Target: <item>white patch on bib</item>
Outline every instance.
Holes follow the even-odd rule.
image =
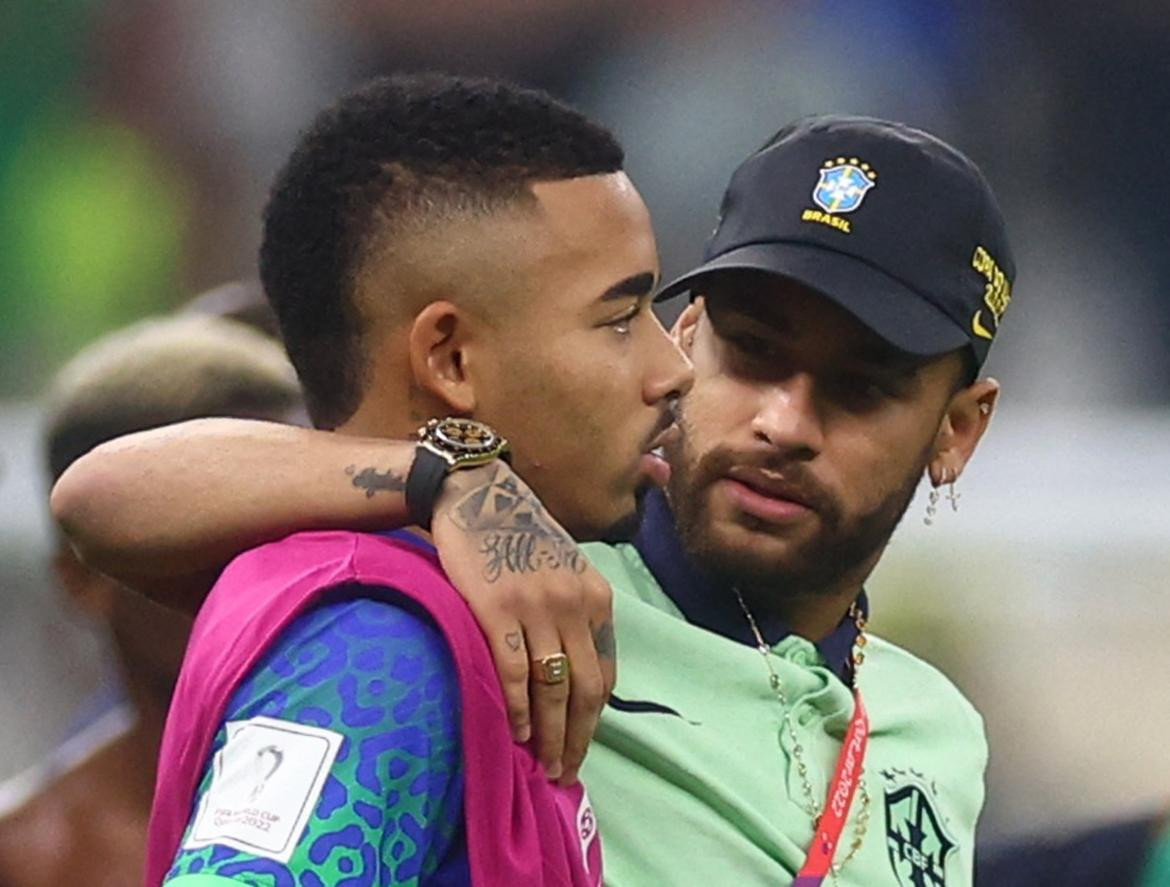
[[[227,742],[213,759],[213,776],[208,790],[201,798],[193,826],[183,849],[197,849],[218,843],[257,856],[288,863],[316,805],[343,739],[341,734],[321,728],[260,716],[247,720],[227,723]]]

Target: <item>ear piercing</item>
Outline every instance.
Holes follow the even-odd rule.
[[[939,485],[932,487],[929,493],[924,522],[925,526],[932,526],[937,515],[938,504],[943,495],[939,492],[938,486],[947,485],[949,489],[946,497],[950,504],[953,512],[958,512],[958,501],[961,496],[955,489],[954,485],[958,474],[947,468],[942,468]]]

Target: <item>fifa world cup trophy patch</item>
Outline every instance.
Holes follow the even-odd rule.
[[[877,173],[871,166],[855,157],[842,157],[824,161],[812,193],[812,199],[819,209],[811,208],[804,210],[801,217],[802,221],[824,224],[846,234],[851,233],[850,220],[841,217],[858,209],[869,191],[876,186]]]

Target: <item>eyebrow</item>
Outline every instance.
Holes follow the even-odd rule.
[[[647,271],[626,278],[608,288],[600,297],[600,301],[609,301],[627,297],[642,297],[653,291],[656,281],[656,274]]]
[[[870,342],[862,345],[855,350],[853,356],[859,363],[864,364],[874,369],[909,376],[917,372],[925,361],[912,355],[900,351],[896,348],[879,343]]]
[[[880,341],[867,338],[852,350],[849,357],[854,364],[867,369],[908,377],[913,375],[925,364],[925,360],[897,349]],[[767,305],[756,305],[753,310],[741,305],[728,306],[729,312],[768,327],[772,334],[780,336],[791,334],[793,328],[783,311]]]
[[[778,335],[784,335],[792,333],[792,325],[786,314],[773,306],[764,304],[756,304],[750,305],[743,301],[731,299],[715,308],[714,314],[720,314],[726,317],[737,317],[769,328],[769,331]]]

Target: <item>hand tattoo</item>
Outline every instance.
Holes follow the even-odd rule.
[[[509,468],[498,467],[492,478],[469,492],[453,508],[451,518],[462,530],[481,534],[480,554],[484,556],[484,578],[490,583],[497,581],[504,572],[515,574],[562,569],[579,574],[585,571],[586,563],[576,544],[549,516],[535,495],[519,483]]]
[[[371,498],[379,491],[403,491],[405,487],[405,479],[396,474],[390,468],[383,474],[378,473],[374,467],[367,467],[358,472],[355,465],[350,465],[345,469],[345,473],[352,477],[352,485],[356,488],[364,490],[366,498]]]
[[[514,652],[520,652],[522,645],[522,633],[519,631],[513,631],[505,634],[505,641],[510,649]]]
[[[613,623],[608,621],[593,630],[593,640],[597,654],[600,658],[611,659],[616,659],[616,640]]]

